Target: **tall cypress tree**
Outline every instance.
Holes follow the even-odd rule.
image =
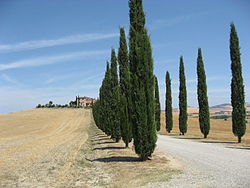
[[[181,55],[180,59],[179,76],[180,85],[179,86],[179,129],[183,136],[187,131],[187,117],[188,119],[187,112],[187,99],[186,82],[184,66],[183,58]]]
[[[160,131],[161,126],[160,121],[160,116],[161,112],[160,105],[159,92],[158,81],[156,75],[155,78],[155,118],[156,130],[159,131]]]
[[[246,122],[245,118],[246,118],[245,104],[244,87],[242,73],[242,68],[240,54],[239,40],[237,34],[237,32],[233,23],[231,24],[230,43],[230,47],[231,67],[232,74],[231,87],[231,103],[233,108],[232,115],[232,127],[234,135],[238,137],[238,141],[240,144],[241,140],[241,137],[245,134],[246,126]]]
[[[131,143],[132,137],[132,128],[130,114],[131,114],[129,109],[131,105],[130,92],[131,89],[130,84],[129,61],[128,63],[128,52],[126,38],[125,32],[124,28],[120,28],[120,44],[118,54],[119,71],[120,79],[120,112],[121,136],[127,148],[130,141]]]
[[[166,102],[165,109],[166,125],[166,129],[168,133],[170,133],[173,127],[173,123],[172,110],[172,104],[171,87],[171,81],[169,72],[167,70],[166,75]]]
[[[110,119],[111,133],[111,138],[115,140],[117,142],[120,140],[121,136],[120,123],[120,119],[119,114],[120,116],[119,99],[119,86],[117,68],[117,60],[116,56],[115,51],[116,50],[112,49],[111,56],[111,77],[110,86],[111,84],[110,92],[111,90],[110,105],[111,110]]]
[[[99,129],[103,129],[101,128],[100,115],[100,101],[98,98],[97,101],[93,104],[92,109],[93,116],[95,123]]]
[[[200,47],[198,50],[197,67],[198,85],[197,89],[199,108],[199,121],[200,129],[205,138],[207,138],[207,136],[209,133],[210,128],[209,109],[207,93],[206,75],[205,73],[204,64],[202,58],[202,52]]]
[[[102,85],[99,92],[99,99],[100,101],[98,106],[100,115],[99,119],[100,129],[104,131],[107,135],[111,135],[112,132],[110,124],[111,120],[110,116],[111,110],[110,102],[111,94],[111,72],[109,64],[109,62],[107,62],[105,76],[103,80]]]
[[[146,30],[145,25],[145,17],[143,9],[142,0],[129,0],[130,14],[130,22],[129,45],[130,49],[129,52],[129,56],[131,76],[131,97],[133,100],[131,113],[132,114],[132,125],[133,135],[134,141],[135,151],[139,156],[142,160],[146,160],[150,157],[154,150],[156,145],[156,140],[157,140],[155,124],[154,83],[153,66],[152,51],[149,37]]]

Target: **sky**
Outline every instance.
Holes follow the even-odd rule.
[[[128,0],[76,0],[72,1],[64,0],[45,0],[41,1],[31,0],[0,0],[0,113],[4,113],[33,108],[38,104],[46,104],[50,100],[57,104],[65,104],[75,99],[76,95],[93,97],[97,98],[106,67],[106,62],[110,60],[111,48],[117,49],[119,44],[119,27],[125,27],[127,34],[129,26],[129,15]],[[198,106],[196,90],[197,82],[197,76],[196,69],[198,48],[201,48],[207,77],[208,97],[210,106],[225,103],[230,103],[230,82],[231,78],[229,42],[230,30],[230,22],[234,23],[237,29],[241,50],[241,55],[246,101],[250,103],[250,34],[250,0],[211,0],[207,1],[193,0],[186,1],[182,0],[143,0],[146,17],[146,25],[152,42],[154,65],[154,73],[158,77],[160,92],[161,108],[164,109],[165,99],[165,77],[166,71],[171,72],[173,107],[178,107],[179,67],[179,58],[183,55],[187,82],[188,98],[188,106]]]

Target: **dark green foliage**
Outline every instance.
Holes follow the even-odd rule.
[[[187,109],[187,98],[186,83],[185,72],[184,67],[183,58],[181,55],[180,59],[179,76],[180,85],[179,86],[179,129],[183,136],[187,131],[187,116],[188,118]]]
[[[96,125],[97,125],[97,127],[101,128],[102,123],[101,120],[101,115],[100,108],[101,110],[100,105],[100,100],[98,99],[93,105],[92,111],[94,120]]]
[[[166,102],[165,109],[166,125],[166,130],[169,134],[170,133],[173,127],[173,123],[172,110],[172,104],[171,87],[171,81],[169,72],[167,70],[166,75]]]
[[[198,85],[197,89],[199,108],[199,121],[200,129],[204,136],[204,138],[207,138],[207,136],[209,133],[210,128],[209,111],[208,99],[207,95],[207,91],[206,76],[203,62],[202,57],[202,52],[200,47],[198,50],[197,67]]]
[[[230,43],[230,47],[231,67],[232,74],[231,87],[231,103],[233,108],[232,115],[232,126],[234,135],[238,137],[238,141],[240,144],[241,140],[241,137],[245,134],[246,126],[246,120],[245,122],[246,117],[245,104],[244,87],[242,73],[242,68],[240,56],[240,52],[239,41],[237,34],[237,32],[233,23],[231,24]]]
[[[112,134],[112,130],[110,125],[111,117],[110,119],[111,108],[110,104],[111,92],[111,84],[110,86],[111,78],[111,71],[109,65],[108,61],[107,63],[106,70],[104,79],[103,80],[102,85],[99,92],[99,99],[100,101],[98,105],[94,105],[97,107],[92,109],[96,111],[92,113],[99,113],[98,118],[99,116],[99,124],[96,123],[99,128],[104,131],[107,135],[111,135]],[[99,108],[98,109],[98,110],[95,109]]]
[[[119,88],[118,76],[117,67],[117,60],[116,56],[115,51],[116,50],[112,49],[111,56],[111,80],[109,84],[111,85],[110,92],[111,92],[110,103],[109,102],[111,111],[110,114],[110,118],[111,134],[111,138],[115,140],[117,142],[119,141],[121,137],[120,122],[120,116],[119,118],[120,113],[119,100],[120,95]]]
[[[35,107],[37,108],[41,108],[42,106],[43,105],[39,104]]]
[[[159,131],[160,131],[161,126],[160,121],[160,115],[161,111],[160,106],[159,91],[158,82],[156,75],[155,78],[155,118],[156,130]]]
[[[220,115],[218,116],[213,116],[209,118],[212,119],[225,119],[223,120],[230,118],[232,116],[226,115]]]
[[[130,14],[130,22],[129,45],[130,49],[129,52],[129,56],[131,76],[131,90],[132,106],[131,104],[132,124],[133,136],[134,140],[135,152],[139,155],[142,160],[146,160],[150,157],[154,150],[156,145],[156,140],[157,140],[155,124],[154,83],[153,66],[152,51],[149,37],[146,30],[145,25],[145,17],[143,9],[142,0],[129,0]]]
[[[120,28],[120,44],[118,54],[119,71],[120,79],[120,116],[121,134],[122,138],[127,148],[130,141],[131,143],[132,137],[132,128],[130,114],[131,100],[130,93],[131,89],[130,82],[130,74],[129,70],[128,53],[126,38],[124,28]]]

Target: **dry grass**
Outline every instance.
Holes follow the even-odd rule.
[[[224,142],[230,144],[230,143],[234,145],[237,140],[237,138],[233,135],[232,131],[231,118],[226,121],[223,119],[211,119],[210,122],[210,131],[207,140],[213,142],[219,142],[223,143]],[[198,118],[190,117],[188,117],[188,128],[187,133],[185,137],[196,138],[202,138],[203,136],[201,132],[200,131],[199,125]],[[173,119],[174,123],[173,128],[171,135],[173,135],[178,136],[180,132],[179,131],[178,116],[178,112],[176,111],[177,112],[173,112]],[[250,123],[248,120],[247,126],[246,133],[242,139],[242,144],[237,144],[240,145],[249,145],[250,147]],[[161,112],[161,127],[160,134],[166,134],[165,123],[165,112]],[[195,110],[192,111],[196,112]]]
[[[88,167],[88,169],[92,175],[88,178],[92,178],[95,176],[97,168],[102,171],[103,176],[99,176],[99,180],[91,185],[97,186],[112,187],[112,188],[119,187],[141,187],[149,183],[160,182],[164,182],[169,181],[174,174],[181,173],[181,166],[175,161],[158,151],[153,154],[152,159],[147,161],[141,162],[138,157],[135,153],[132,148],[132,142],[129,148],[124,148],[124,144],[121,140],[119,143],[115,143],[99,130],[94,126],[89,127],[89,140],[87,141],[88,149],[84,151],[85,155],[85,160],[81,163],[86,166],[84,168]],[[111,178],[109,181],[107,178],[107,176]]]
[[[74,179],[75,177],[69,175],[69,173],[76,170],[72,167],[80,148],[88,138],[86,131],[90,123],[91,116],[91,112],[87,110],[65,109],[34,109],[30,110],[22,111],[6,114],[0,114],[0,179],[6,179],[0,181],[0,187],[14,187],[14,185],[18,185],[18,187],[33,187],[39,183],[40,186],[45,187],[45,185],[53,184],[55,186],[69,182],[68,177]],[[78,177],[78,172],[73,174]]]
[[[6,114],[0,114],[0,187],[34,187],[38,186],[43,187],[127,187],[141,187],[149,183],[169,181],[174,174],[180,173],[181,166],[173,159],[169,156],[157,151],[152,155],[152,160],[141,162],[133,150],[131,143],[129,148],[124,148],[124,142],[115,143],[95,126],[90,110],[76,109],[34,109]]]

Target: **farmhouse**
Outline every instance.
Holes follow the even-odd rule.
[[[96,99],[84,96],[85,97],[81,97],[77,96],[76,99],[76,107],[88,107],[92,105],[92,104],[96,102]]]

